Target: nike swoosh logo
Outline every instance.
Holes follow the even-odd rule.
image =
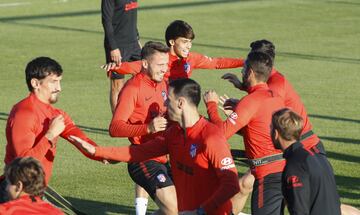
[[[153,97],[148,97],[146,98],[145,96],[145,101],[147,101],[151,99]]]

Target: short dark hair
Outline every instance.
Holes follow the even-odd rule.
[[[274,62],[275,56],[275,47],[273,43],[265,39],[261,39],[263,40],[258,40],[253,42],[250,44],[251,50],[251,51],[256,52],[263,52],[269,55],[272,59]]]
[[[165,46],[164,44],[160,42],[148,41],[143,47],[141,51],[141,59],[147,59],[156,53],[156,52],[167,53],[169,52],[169,47]]]
[[[43,169],[39,161],[31,157],[19,157],[15,159],[9,164],[5,166],[5,176],[8,181],[12,186],[21,181],[23,185],[23,191],[32,196],[42,196],[46,188],[45,181],[45,174]]]
[[[37,57],[28,63],[25,70],[26,80],[26,81],[29,91],[33,92],[33,88],[31,84],[31,80],[34,78],[41,80],[52,74],[54,74],[58,76],[61,76],[63,71],[61,65],[56,61],[48,57]]]
[[[285,108],[275,112],[272,117],[272,129],[277,130],[282,138],[288,141],[295,140],[300,140],[301,133],[303,128],[303,121],[301,117],[299,115],[287,108]]]
[[[169,47],[172,45],[168,42],[171,40],[175,40],[180,37],[182,37],[193,40],[195,37],[194,31],[193,30],[191,26],[186,22],[181,20],[176,20],[169,24],[169,25],[166,30],[165,34],[165,38],[167,46]]]
[[[246,62],[247,69],[251,69],[254,71],[256,79],[259,81],[267,82],[269,76],[272,69],[273,64],[272,60],[270,56],[262,52],[250,52],[247,57]]]
[[[185,79],[177,79],[170,82],[169,87],[173,89],[173,92],[176,97],[184,97],[191,103],[197,107],[198,107],[199,104],[201,99],[201,88],[199,84],[195,81],[191,79],[183,78]]]

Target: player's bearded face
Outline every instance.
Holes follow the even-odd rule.
[[[177,103],[178,101],[175,96],[171,87],[169,90],[169,92],[168,97],[166,103],[167,109],[167,113],[170,120],[174,121],[179,122],[180,119],[181,121],[181,111],[178,107]]]
[[[38,86],[34,91],[37,96],[42,102],[50,104],[53,104],[57,102],[59,95],[61,91],[61,82],[62,76],[58,76],[55,74],[50,74],[50,75],[43,79],[39,81],[39,85]]]
[[[186,58],[189,54],[190,50],[192,46],[192,41],[193,40],[182,37],[178,37],[174,42],[174,45],[172,47],[176,55],[181,58]]]
[[[169,56],[167,53],[163,53],[157,52],[148,60],[146,61],[148,62],[147,67],[148,73],[151,79],[156,82],[160,82],[163,80],[164,76],[168,69]]]

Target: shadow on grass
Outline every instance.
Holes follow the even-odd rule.
[[[355,190],[360,190],[360,182],[359,184],[360,178],[355,177],[345,176],[336,175],[335,178],[336,178],[336,182],[337,184],[340,197],[349,199],[356,200],[360,199],[360,194],[358,193],[352,192]],[[356,203],[358,204],[352,204],[352,206],[359,207],[360,207],[360,203]],[[339,190],[339,187],[343,188]],[[343,190],[346,189],[346,191]]]
[[[351,64],[360,64],[360,59],[353,58],[335,57],[326,56],[318,55],[303,54],[299,53],[283,52],[277,52],[277,56],[299,59],[330,62],[335,62]],[[22,23],[10,21],[9,23],[22,26],[27,26],[46,29],[66,31],[70,31],[84,33],[103,34],[103,32],[99,31],[84,29],[75,28],[59,26],[47,25],[42,24],[26,23]],[[229,50],[245,51],[246,52],[250,50],[250,48],[230,46],[226,46],[213,44],[207,44],[194,42],[193,44],[196,46],[209,48]],[[163,38],[158,38],[143,36],[141,38],[146,40],[163,41]],[[1,23],[1,18],[0,21]]]
[[[89,215],[107,215],[108,213],[127,214],[135,214],[135,210],[133,206],[127,206],[123,205],[104,202],[82,199],[70,197],[65,197],[68,201],[72,203],[76,208],[85,213]],[[146,212],[153,212],[153,210],[149,210]]]
[[[328,158],[331,158],[337,160],[345,161],[347,162],[360,163],[360,157],[358,156],[351,155],[339,153],[337,152],[326,151],[326,154]]]
[[[66,12],[68,13],[50,14],[36,15],[18,16],[4,17],[0,18],[0,22],[4,22],[18,25],[57,30],[70,31],[86,33],[90,33],[103,34],[103,31],[97,31],[91,30],[57,26],[40,24],[28,23],[19,23],[22,21],[36,20],[58,18],[63,18],[87,16],[96,15],[100,14],[100,10],[86,10],[88,11]],[[205,1],[185,3],[165,4],[139,7],[140,11],[152,10],[156,10],[176,8],[181,8],[201,6],[207,5],[225,4],[241,2],[247,1],[249,0],[205,0]],[[351,64],[360,64],[360,59],[353,58],[337,57],[307,54],[296,53],[286,52],[277,52],[277,55],[285,57],[320,61],[335,62],[339,62]],[[230,50],[234,50],[249,51],[249,47],[239,47],[218,45],[214,44],[210,44],[194,43],[194,45],[212,48]],[[156,40],[162,41],[163,39],[148,37],[141,37],[145,39]],[[336,2],[330,2],[333,3],[338,3]]]
[[[356,123],[360,123],[360,120],[358,119],[353,119],[338,117],[328,116],[324,115],[312,114],[307,115],[312,118],[317,118],[330,120],[337,121],[351,122]]]
[[[355,144],[359,145],[360,144],[360,140],[358,139],[347,138],[339,137],[332,137],[324,136],[320,136],[318,137],[322,140],[327,140],[335,142],[347,143],[351,144]]]
[[[76,17],[85,16],[96,15],[100,14],[100,7],[99,10],[90,10],[74,12],[61,13],[57,14],[52,14],[34,15],[18,16],[6,17],[0,18],[0,22],[11,21],[17,21],[45,19],[57,18],[70,17]],[[207,1],[192,2],[186,3],[164,4],[159,5],[143,6],[140,5],[138,9],[139,11],[148,10],[156,10],[178,8],[190,7],[215,5],[216,4],[225,4],[232,3],[250,1],[248,0],[205,0]]]

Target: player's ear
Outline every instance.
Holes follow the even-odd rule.
[[[142,62],[142,64],[143,68],[147,70],[148,68],[148,64],[147,60],[143,59]]]
[[[30,82],[33,89],[35,89],[39,88],[40,84],[40,80],[36,79],[37,78],[32,78]]]
[[[181,109],[182,109],[185,103],[185,99],[183,97],[179,97],[178,102],[178,108]]]
[[[173,40],[172,38],[170,41],[169,39],[169,44],[172,46],[174,46],[175,42],[174,38]]]

